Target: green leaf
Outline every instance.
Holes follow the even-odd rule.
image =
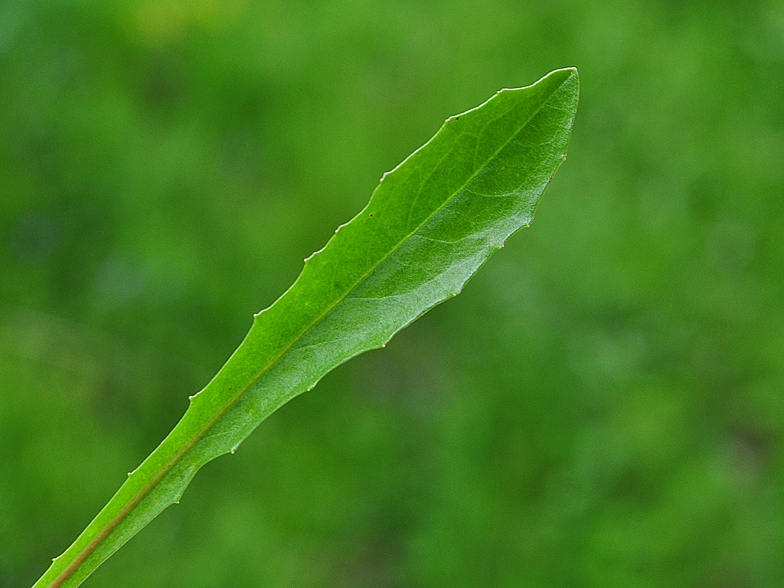
[[[564,157],[578,100],[578,76],[575,68],[554,71],[531,87],[501,91],[479,107],[448,119],[435,136],[391,172],[384,174],[368,205],[349,223],[340,227],[325,247],[308,258],[299,279],[272,306],[256,315],[246,339],[206,388],[194,397],[183,418],[152,454],[128,478],[117,493],[64,554],[57,559],[34,587],[76,587],[116,550],[170,504],[177,502],[193,476],[206,462],[235,449],[260,422],[288,400],[313,387],[328,371],[363,351],[383,346],[394,334],[441,301],[459,293],[465,282],[510,235],[531,221],[537,203]]]

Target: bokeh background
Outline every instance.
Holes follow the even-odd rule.
[[[269,305],[294,281],[307,257],[364,205],[380,177],[431,136],[446,117],[476,106],[501,88],[527,85],[557,67],[578,66],[583,91],[567,159],[545,195],[532,227],[513,237],[455,299],[433,310],[386,346],[347,363],[269,418],[236,453],[205,466],[177,506],[167,510],[87,580],[92,588],[109,587],[618,587],[770,588],[784,585],[784,8],[782,0],[445,1],[273,0],[13,0],[0,3],[0,587],[28,587],[66,547],[183,414],[189,396],[204,386],[243,338],[255,312]]]

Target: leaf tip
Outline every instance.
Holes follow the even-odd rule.
[[[546,77],[556,74],[560,73],[565,74],[571,76],[575,76],[579,77],[578,67],[573,66],[565,67],[554,70],[545,76]]]

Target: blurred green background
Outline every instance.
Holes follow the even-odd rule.
[[[380,177],[431,136],[446,117],[476,106],[502,87],[528,85],[556,67],[578,66],[583,90],[568,158],[545,195],[532,227],[513,237],[453,301],[438,307],[379,350],[347,363],[267,420],[236,453],[205,466],[178,506],[168,509],[87,580],[90,587],[363,586],[386,587],[633,587],[768,588],[784,585],[784,6],[782,1],[545,1],[483,0],[413,2],[196,0],[31,0],[0,2],[0,587],[27,587],[64,550],[185,411],[188,396],[203,387],[241,341],[255,312],[271,304],[296,278],[306,257],[364,205]]]

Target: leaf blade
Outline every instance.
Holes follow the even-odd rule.
[[[553,71],[531,87],[500,91],[483,105],[447,120],[434,137],[383,178],[364,210],[340,228],[326,246],[308,258],[298,279],[271,307],[257,314],[245,340],[211,382],[196,396],[180,422],[133,474],[66,552],[56,560],[34,587],[78,586],[92,571],[169,504],[176,502],[196,472],[208,461],[233,450],[267,416],[291,398],[313,387],[324,374],[357,354],[383,345],[397,332],[438,303],[458,293],[469,278],[510,235],[530,222],[542,194],[565,155],[579,93],[579,79],[574,68]]]

